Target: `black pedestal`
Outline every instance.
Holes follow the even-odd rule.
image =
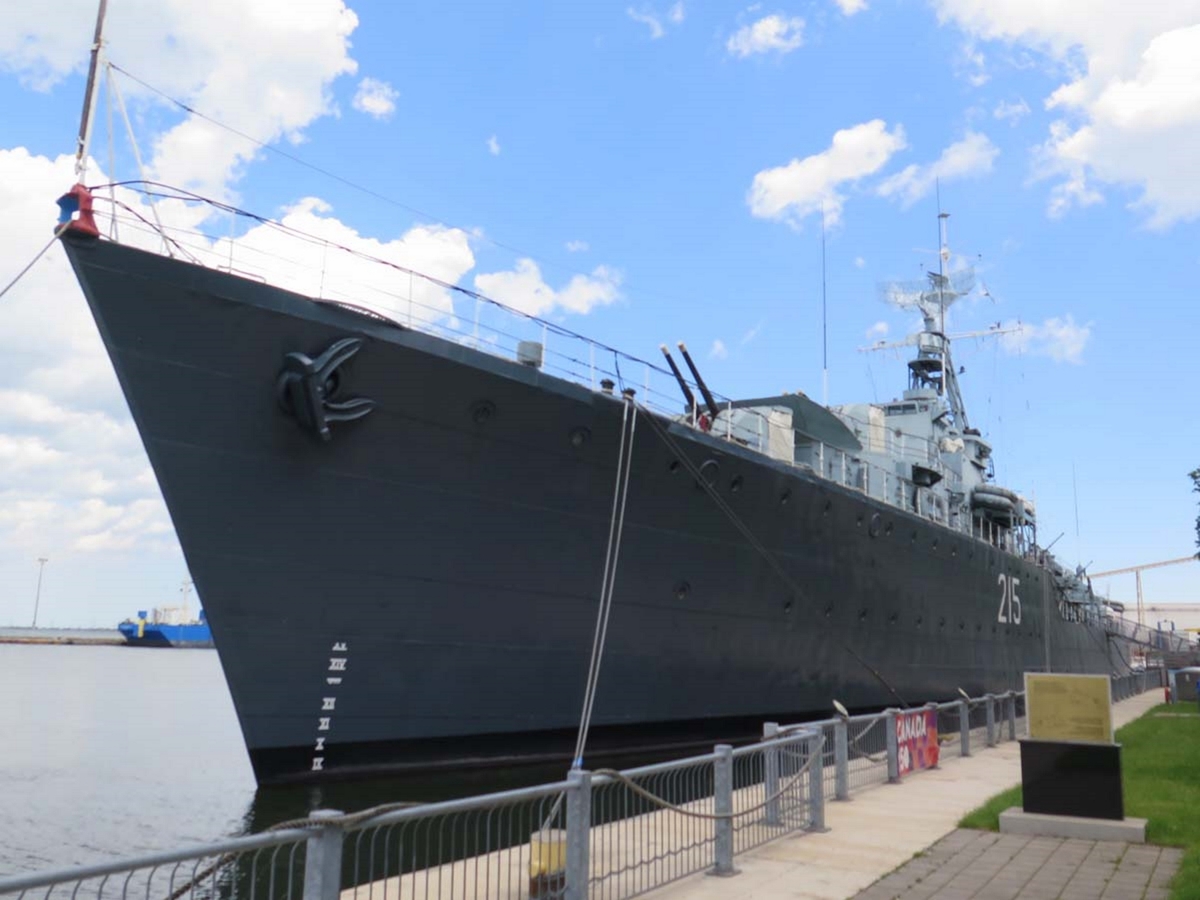
[[[1121,820],[1124,816],[1119,744],[1075,743],[1021,739],[1022,792],[1024,812]]]

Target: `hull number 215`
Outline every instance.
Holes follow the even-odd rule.
[[[1020,584],[1020,579],[1003,573],[998,576],[998,583],[1001,588],[1001,602],[999,608],[998,621],[1002,623],[1021,624],[1021,602],[1017,594],[1017,589]]]

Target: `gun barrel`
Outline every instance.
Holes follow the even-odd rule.
[[[696,407],[696,402],[693,394],[677,366],[666,345],[664,343],[660,348],[685,398],[689,414],[693,413]]]
[[[719,409],[713,396],[698,371],[684,343],[680,341],[678,345],[685,362],[689,368],[711,414],[714,422],[719,415]]]

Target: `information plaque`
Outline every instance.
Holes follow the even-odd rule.
[[[1114,740],[1111,711],[1111,681],[1107,675],[1094,675],[1043,673],[1025,673],[1025,698],[1029,738],[1038,741],[1078,742],[1112,744]]]

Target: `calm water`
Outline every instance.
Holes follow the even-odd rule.
[[[531,768],[434,778],[373,780],[314,787],[257,790],[215,650],[170,650],[99,646],[40,646],[0,644],[0,705],[4,727],[0,747],[0,875],[108,861],[118,857],[212,841],[230,835],[254,832],[319,807],[353,811],[394,800],[435,800],[560,779],[563,771]]]

